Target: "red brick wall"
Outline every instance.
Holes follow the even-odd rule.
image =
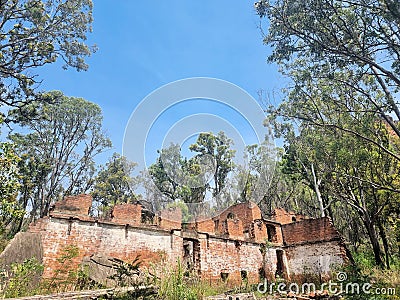
[[[230,239],[236,239],[243,240],[244,238],[242,222],[240,219],[227,219],[226,221],[226,225],[227,233]]]
[[[223,211],[219,216],[215,217],[215,219],[219,219],[220,227],[222,223],[222,222],[226,220],[227,219],[229,214],[233,214],[234,215],[234,219],[239,219],[242,221],[242,225],[244,230],[249,230],[251,225],[251,224],[254,220],[261,219],[261,211],[255,203],[249,202],[245,203],[241,203],[230,207]]]
[[[282,208],[276,208],[273,213],[272,216],[272,220],[281,224],[287,224],[292,223],[296,221],[300,221],[309,218],[306,216],[297,214],[293,212],[289,212]]]
[[[118,204],[114,206],[112,214],[113,218],[112,217],[112,222],[118,223],[121,224],[140,224],[141,222],[141,218],[142,206],[139,204],[130,204],[124,203],[126,204]]]
[[[64,197],[62,201],[57,201],[54,205],[50,214],[62,214],[78,216],[83,216],[87,217],[92,204],[92,195],[82,194],[81,195]]]
[[[115,257],[127,261],[131,261],[139,255],[142,261],[144,266],[148,266],[151,262],[156,263],[162,260],[168,261],[172,264],[176,262],[182,255],[183,239],[178,236],[165,231],[140,228],[93,222],[52,218],[45,220],[46,225],[44,231],[41,231],[43,248],[43,262],[45,266],[44,277],[50,277],[54,269],[58,267],[57,259],[62,254],[62,250],[68,245],[76,245],[79,249],[79,255],[72,264],[72,267],[77,267],[82,260],[84,256],[89,256],[96,253],[107,256]]]
[[[282,227],[283,237],[285,245],[291,245],[304,243],[308,242],[308,243],[320,241],[329,241],[335,239],[340,239],[339,234],[333,226],[329,218],[320,218],[316,219],[308,219],[293,223],[284,225]]]
[[[207,219],[203,220],[197,221],[195,227],[194,227],[197,231],[206,233],[215,234],[215,223],[213,219]]]
[[[169,230],[175,229],[179,229],[181,228],[182,216],[182,212],[180,208],[175,207],[173,208],[165,209],[160,212],[159,215],[159,222],[158,224],[161,228]]]
[[[282,227],[280,226],[275,226],[276,234],[276,244],[281,245],[283,245],[284,242],[283,237]]]
[[[259,283],[259,269],[263,267],[263,259],[259,244],[213,238],[210,237],[208,240],[201,240],[201,255],[200,259],[201,269],[201,278],[207,280],[221,280],[221,272],[229,273],[228,280],[231,283],[239,283],[242,281],[240,271],[242,270],[247,272],[249,283]]]
[[[199,232],[208,233],[214,235],[228,236],[231,238],[238,238],[242,239],[255,237],[251,233],[254,227],[253,222],[258,219],[261,223],[261,212],[259,208],[256,204],[249,202],[251,203],[241,203],[230,207],[226,209],[219,214],[212,218],[202,219],[189,223],[185,225],[188,230],[195,230]],[[262,229],[258,236],[258,241],[263,241],[266,236],[260,238],[263,232]]]
[[[255,242],[262,243],[264,243],[267,236],[266,226],[264,222],[261,220],[256,220],[252,225],[252,237],[254,238]]]
[[[241,271],[246,271],[249,283],[257,283],[259,279],[259,271],[262,267],[270,278],[275,275],[277,261],[276,246],[287,245],[289,262],[295,275],[299,272],[296,266],[304,259],[308,260],[305,266],[327,260],[340,262],[343,248],[338,241],[340,237],[328,218],[316,219],[307,219],[295,222],[291,221],[291,214],[283,211],[275,216],[281,215],[283,221],[290,221],[288,224],[282,225],[262,220],[260,209],[253,203],[241,203],[225,210],[219,216],[188,224],[187,227],[198,232],[189,231],[183,232],[184,238],[200,241],[200,272],[203,279],[221,280],[221,273],[229,273],[228,282],[241,283]],[[178,259],[183,260],[183,238],[181,234],[181,210],[174,208],[160,212],[154,225],[141,225],[141,206],[137,204],[127,204],[117,205],[114,209],[112,223],[98,222],[87,216],[91,201],[91,196],[68,197],[56,205],[50,217],[41,219],[35,224],[31,224],[30,232],[41,232],[43,248],[44,276],[49,277],[58,265],[57,260],[66,246],[75,245],[79,247],[79,255],[70,266],[77,267],[84,257],[94,254],[115,257],[129,262],[139,255],[144,266],[162,261],[174,264]],[[267,226],[273,226],[275,233],[272,248],[269,244],[262,252],[259,243],[263,243],[267,237]],[[243,241],[248,238],[255,242]],[[74,214],[80,218],[72,218]],[[218,222],[218,229],[214,227]],[[198,234],[204,232],[209,234]]]

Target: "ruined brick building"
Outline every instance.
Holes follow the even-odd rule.
[[[0,256],[4,264],[32,256],[36,256],[45,265],[44,276],[50,276],[63,249],[68,245],[75,245],[79,247],[79,255],[74,261],[77,267],[84,258],[97,254],[118,258],[129,262],[139,255],[144,266],[164,262],[175,264],[178,260],[182,262],[194,273],[206,280],[227,280],[231,282],[239,282],[245,280],[251,283],[258,283],[261,276],[272,277],[281,276],[292,279],[306,273],[313,273],[325,276],[329,274],[333,266],[346,262],[346,249],[339,235],[328,218],[308,218],[277,209],[269,220],[264,219],[258,206],[253,203],[241,203],[230,207],[212,218],[200,219],[195,222],[181,224],[181,210],[164,210],[153,216],[149,215],[140,204],[120,204],[115,206],[110,221],[104,221],[88,216],[92,201],[91,196],[86,195],[65,198],[62,202],[57,202],[48,216],[33,223],[27,232],[19,233]]]

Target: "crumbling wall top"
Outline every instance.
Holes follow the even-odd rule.
[[[297,214],[294,212],[284,210],[286,209],[280,208],[276,208],[273,212],[271,218],[274,221],[283,225],[283,224],[287,224],[295,222],[306,219],[310,218],[308,217],[303,215]]]
[[[141,223],[142,209],[142,205],[138,203],[124,203],[122,204],[118,204],[114,206],[112,213],[112,222],[119,223],[135,225]]]
[[[158,213],[158,223],[157,225],[164,229],[172,230],[173,229],[181,229],[182,221],[182,212],[180,208],[178,207],[175,207],[171,208],[167,208],[163,210]]]
[[[248,231],[252,223],[256,220],[261,219],[261,211],[259,207],[255,203],[251,202],[247,202],[243,203],[240,203],[229,207],[217,216],[213,218],[214,220],[218,219],[220,224],[228,219],[238,219],[242,222],[244,231]]]
[[[92,205],[92,196],[88,194],[81,194],[74,196],[68,196],[64,197],[61,201],[57,201],[53,206],[50,211],[51,216],[61,215],[65,215],[81,217],[86,218],[89,216],[89,212]]]
[[[324,241],[340,240],[340,235],[333,225],[331,221],[327,216],[323,218],[311,219],[307,219],[297,222],[283,225],[282,228],[284,243],[286,245],[295,245],[307,243],[321,242]]]

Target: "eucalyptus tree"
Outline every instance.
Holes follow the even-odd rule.
[[[9,234],[9,230],[7,229],[12,222],[16,219],[22,218],[25,213],[24,209],[18,202],[18,195],[21,185],[19,179],[21,175],[19,171],[18,164],[20,158],[15,154],[14,146],[10,143],[0,143],[0,234],[2,237]]]
[[[176,144],[172,144],[168,147],[158,151],[159,156],[157,158],[155,163],[154,163],[148,168],[148,172],[156,188],[163,194],[172,201],[172,202],[176,200],[181,199],[182,193],[181,185],[179,184],[180,180],[183,170],[182,171],[183,158],[180,152],[180,146]]]
[[[114,206],[115,204],[124,203],[129,203],[138,200],[138,195],[136,195],[135,191],[138,180],[133,176],[133,172],[137,164],[133,162],[128,161],[126,157],[122,156],[115,152],[104,166],[103,166],[95,177],[93,187],[91,192],[95,206],[99,213],[106,214],[109,208]]]
[[[275,170],[277,163],[278,156],[277,155],[278,150],[272,142],[265,141],[260,144],[255,144],[246,146],[243,163],[235,165],[235,176],[234,174],[235,188],[239,194],[237,197],[240,202],[252,201],[260,204],[269,200],[271,200],[266,198],[275,174]]]
[[[213,198],[216,202],[217,208],[222,207],[223,205],[222,193],[227,184],[228,176],[235,167],[233,160],[236,151],[231,148],[233,141],[225,135],[225,133],[221,131],[216,135],[210,132],[200,133],[195,143],[189,146],[190,150],[197,153],[195,157],[198,159],[208,160],[212,162],[214,170],[212,176],[213,180],[209,188],[211,191]]]
[[[350,238],[354,239],[355,246],[362,237],[353,235],[365,232],[374,254],[375,260],[378,265],[383,265],[384,261],[380,245],[384,247],[386,264],[389,268],[389,245],[387,237],[387,231],[382,222],[391,214],[391,208],[398,206],[400,201],[400,183],[399,179],[400,167],[399,161],[372,143],[367,143],[346,132],[338,131],[334,134],[329,130],[316,126],[301,126],[297,128],[298,136],[289,135],[284,158],[284,172],[292,175],[294,180],[301,184],[307,185],[313,191],[316,199],[315,203],[327,211],[337,227],[347,233]],[[381,132],[380,137],[386,136],[388,141],[392,134],[386,129],[386,133]],[[348,216],[357,220],[349,222]],[[371,127],[380,126],[370,122]],[[357,228],[362,223],[363,231]],[[353,232],[348,231],[349,226],[352,226]]]
[[[51,203],[65,195],[84,193],[90,190],[94,182],[95,166],[94,157],[110,147],[111,143],[102,128],[102,113],[99,106],[81,98],[68,97],[59,92],[50,92],[42,95],[41,101],[33,102],[21,109],[17,109],[12,112],[15,118],[18,119],[23,129],[20,133],[14,133],[9,137],[18,146],[17,151],[20,157],[24,157],[28,162],[35,162],[30,168],[23,180],[34,180],[35,184],[32,188],[25,191],[29,194],[21,197],[29,197],[29,205],[31,209],[31,218],[42,217],[48,213]],[[24,117],[25,113],[29,114],[32,110],[36,111],[37,118],[29,120]],[[24,200],[27,206],[28,201]]]
[[[203,175],[204,173],[203,166],[205,166],[199,158],[195,157],[189,159],[182,156],[180,146],[176,144],[172,144],[168,147],[158,151],[159,155],[155,163],[150,166],[148,172],[154,188],[155,188],[164,195],[169,202],[182,201],[186,203],[200,203],[204,200],[207,184]]]
[[[260,0],[255,5],[259,16],[269,18],[264,42],[272,47],[272,53],[268,58],[269,62],[278,64],[282,73],[290,79],[284,90],[282,102],[276,107],[267,107],[277,132],[286,137],[292,166],[298,166],[290,171],[303,171],[302,180],[308,181],[318,197],[318,188],[323,203],[334,210],[347,209],[359,218],[368,236],[377,264],[383,264],[379,235],[387,255],[385,231],[382,221],[394,211],[389,207],[398,206],[399,184],[397,176],[400,159],[399,139],[400,135],[399,121],[400,115],[397,96],[400,86],[400,2],[391,0],[308,0],[304,1],[278,0]],[[296,138],[291,138],[291,133],[296,133]]]
[[[281,116],[298,119],[334,130],[342,130],[358,137],[369,143],[373,143],[397,159],[400,159],[398,149],[392,150],[387,148],[383,140],[379,139],[379,130],[369,129],[378,139],[371,139],[369,134],[354,129],[351,123],[346,128],[340,119],[332,119],[327,111],[343,112],[352,117],[352,123],[359,126],[360,120],[352,113],[373,115],[387,124],[396,136],[400,138],[400,129],[398,123],[400,112],[396,95],[400,87],[400,2],[393,0],[362,0],[358,1],[338,0],[308,0],[304,1],[280,0],[260,0],[255,5],[259,16],[268,18],[269,23],[264,42],[272,47],[272,53],[267,60],[278,64],[282,72],[292,80],[292,85],[287,88],[283,103],[272,111]],[[321,99],[315,103],[313,99]],[[326,107],[325,112],[320,106]]]
[[[88,66],[85,62],[85,58],[95,51],[96,47],[86,45],[87,33],[91,31],[92,15],[92,0],[69,0],[65,1],[51,0],[1,0],[0,5],[0,105],[19,107],[33,100],[42,100],[42,98],[37,98],[36,89],[41,81],[37,74],[36,69],[60,60],[64,63],[63,68],[71,67],[79,70],[86,70]]]

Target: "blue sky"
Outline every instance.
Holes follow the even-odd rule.
[[[130,116],[140,101],[157,88],[174,81],[190,77],[212,77],[229,81],[245,90],[256,99],[259,89],[272,93],[281,89],[281,80],[275,66],[266,64],[266,58],[270,50],[262,42],[261,32],[258,28],[260,20],[253,8],[253,1],[234,1],[220,0],[186,1],[182,0],[158,1],[94,1],[94,17],[93,32],[90,36],[89,44],[96,44],[100,49],[87,60],[90,67],[87,72],[62,71],[58,63],[42,69],[40,73],[43,79],[42,88],[48,90],[60,90],[69,96],[82,97],[97,104],[102,108],[104,116],[104,127],[113,142],[114,148],[108,155],[115,151],[121,153],[124,131]],[[177,122],[190,111],[181,106],[181,111],[165,113],[164,118],[177,118],[171,121]],[[214,114],[223,116],[222,112],[215,108]],[[192,106],[190,113],[197,113]]]

